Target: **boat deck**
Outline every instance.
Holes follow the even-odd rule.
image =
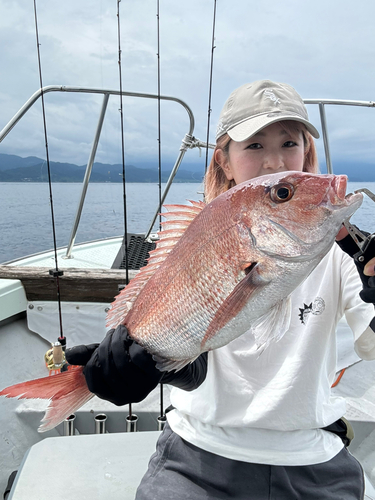
[[[32,447],[25,457],[21,467],[22,474],[18,474],[14,483],[9,500],[27,500],[34,497],[40,500],[49,500],[51,496],[51,489],[46,487],[53,480],[53,496],[55,500],[75,499],[110,498],[114,500],[134,500],[137,487],[147,469],[148,462],[155,449],[156,442],[159,436],[160,432],[146,432],[142,433],[102,435],[56,438],[50,438]],[[373,500],[375,496],[375,489],[365,475],[366,489],[365,500]],[[59,456],[54,456],[51,450],[58,447]],[[85,463],[90,454],[90,464]]]
[[[51,467],[65,472],[65,489],[55,488],[71,498],[84,498],[84,488],[79,490],[79,495],[69,490],[70,484],[79,483],[80,479],[74,476],[78,462],[70,457],[79,458],[80,474],[91,478],[85,482],[86,495],[91,498],[100,496],[103,487],[111,498],[134,498],[134,493],[154,448],[157,432],[157,417],[159,413],[160,393],[157,389],[143,402],[133,406],[132,411],[140,416],[138,430],[146,430],[150,432],[132,434],[126,433],[126,418],[129,408],[120,408],[94,397],[76,414],[75,427],[76,436],[62,438],[63,424],[43,435],[37,434],[37,428],[44,413],[45,402],[34,400],[3,400],[0,420],[6,430],[2,440],[0,457],[7,459],[1,464],[0,490],[4,491],[7,479],[12,471],[18,469],[23,454],[31,447],[23,463],[22,475],[15,482],[11,498],[15,500],[30,498],[30,491],[35,488],[35,498],[42,500]],[[28,292],[19,279],[0,279],[0,362],[6,375],[1,384],[5,386],[46,375],[47,371],[43,363],[43,354],[57,338],[59,330],[56,300],[28,300]],[[375,361],[361,361],[353,350],[352,333],[343,320],[339,328],[337,372],[348,366],[341,381],[333,390],[334,394],[346,397],[348,410],[346,416],[353,424],[356,436],[349,449],[360,461],[370,481],[375,483]],[[72,300],[62,302],[62,310],[64,330],[70,345],[82,343],[100,342],[106,333],[105,321],[106,313],[111,301],[99,302]],[[65,249],[58,249],[58,266],[69,276],[78,266],[79,272],[89,274],[101,271],[103,276],[119,273],[124,277],[125,271],[113,268],[115,261],[119,263],[123,239],[120,237],[78,245],[74,249],[72,259],[64,259]],[[5,271],[10,269],[21,274],[34,270],[38,275],[55,267],[54,252],[46,252],[12,262],[0,267]],[[107,414],[107,435],[93,435],[95,427],[94,416],[99,413]],[[35,467],[39,463],[43,463],[43,479],[38,465],[38,483],[34,481]],[[82,465],[88,449],[94,458],[87,466]],[[169,405],[169,387],[164,387],[164,408]],[[135,459],[138,465],[128,475],[127,456],[133,465]],[[369,498],[375,498],[375,494],[369,481],[366,491]],[[56,448],[55,439],[59,445],[58,456],[51,455],[50,450]],[[65,446],[70,450],[61,454]],[[10,351],[18,355],[9,356]],[[125,452],[131,448],[131,455]]]

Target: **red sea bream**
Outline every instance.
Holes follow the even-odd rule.
[[[114,302],[108,316],[108,326],[127,325],[130,336],[153,355],[160,370],[178,369],[192,361],[204,351],[220,348],[251,329],[260,354],[270,342],[279,340],[287,331],[290,319],[288,296],[313,270],[330,249],[344,219],[349,218],[362,203],[362,194],[345,196],[347,180],[346,176],[320,175],[297,172],[283,172],[249,180],[224,193],[207,205],[201,202],[192,202],[191,206],[168,206],[158,244],[150,256],[149,262],[119,295]],[[45,431],[54,427],[93,396],[87,389],[81,367],[55,376],[19,384],[3,390],[0,395],[11,397],[52,399],[40,430]]]

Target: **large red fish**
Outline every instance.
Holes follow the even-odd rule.
[[[203,352],[222,347],[251,328],[260,353],[272,341],[278,340],[288,329],[290,320],[289,295],[311,272],[329,250],[344,219],[350,217],[362,202],[362,194],[345,196],[347,180],[346,176],[320,175],[297,172],[285,172],[261,177],[243,183],[222,194],[206,206],[201,202],[192,202],[192,206],[169,206],[157,246],[151,255],[148,264],[117,297],[108,316],[108,325],[114,327],[121,323],[127,327],[132,338],[154,355],[160,370],[178,369],[192,361]],[[93,396],[88,390],[81,367],[62,374],[16,385],[3,390],[0,394],[8,397],[52,399],[39,430],[45,431],[54,427]]]

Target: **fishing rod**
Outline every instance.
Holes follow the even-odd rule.
[[[126,284],[129,284],[129,265],[128,248],[127,225],[127,211],[126,188],[125,161],[125,143],[124,128],[123,107],[122,84],[122,80],[121,37],[120,4],[121,0],[117,0],[117,25],[118,47],[118,58],[119,80],[120,114],[121,136],[122,175],[123,194],[124,234],[124,245],[125,259]],[[126,418],[127,428],[127,432],[135,432],[138,418],[132,411],[132,405],[129,403],[129,413]]]
[[[212,89],[213,75],[214,49],[216,48],[215,43],[215,39],[216,17],[216,0],[214,0],[213,22],[212,33],[211,54],[210,71],[209,88],[208,111],[207,127],[206,146],[205,170],[205,174],[207,172],[208,164],[209,137],[210,131],[210,121],[212,109],[211,108]]]
[[[52,227],[55,268],[50,270],[49,271],[49,275],[55,278],[58,307],[60,334],[57,342],[53,346],[51,350],[46,353],[45,359],[50,370],[57,370],[63,367],[65,363],[65,357],[63,353],[66,345],[66,338],[63,332],[61,298],[59,277],[63,276],[63,271],[58,269],[57,247],[53,199],[52,184],[50,166],[47,128],[44,97],[41,61],[39,35],[37,9],[36,0],[34,0],[34,13],[36,37],[38,64],[39,78],[41,93],[41,100],[43,124],[44,136],[45,141],[46,159],[48,177],[50,204]]]
[[[121,38],[121,32],[120,11],[119,7],[121,0],[117,0],[117,23],[118,45],[118,58],[119,80],[120,116],[121,138],[121,146],[122,168],[123,203],[124,211],[123,210],[124,220],[124,241],[125,261],[126,281],[127,285],[129,282],[128,248],[127,229],[127,211],[126,188],[125,153],[125,144],[124,127],[123,108],[122,81]]]
[[[158,110],[157,114],[158,130],[158,171],[159,201],[159,229],[161,232],[162,226],[162,217],[161,213],[162,203],[162,187],[161,164],[161,81],[160,58],[160,2],[157,0],[157,11],[156,15],[157,21],[157,96]],[[160,383],[160,414],[157,420],[158,422],[158,429],[162,430],[166,422],[166,418],[164,410],[164,387],[162,383]]]
[[[156,13],[157,21],[157,97],[157,107],[158,137],[158,175],[159,197],[159,210],[161,213],[162,197],[162,185],[161,166],[161,84],[160,61],[160,11],[159,0],[157,0],[157,15]],[[159,230],[161,231],[162,227],[161,223],[162,221],[162,217],[160,213],[159,218]]]

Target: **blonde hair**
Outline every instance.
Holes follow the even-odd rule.
[[[231,139],[227,133],[218,139],[211,161],[206,173],[204,181],[205,201],[208,203],[221,194],[235,186],[235,180],[228,180],[220,164],[216,163],[215,154],[218,149],[222,150],[227,158],[229,154],[229,147]],[[282,128],[292,136],[300,132],[303,134],[304,146],[304,159],[303,172],[319,173],[318,160],[315,143],[313,137],[302,123],[295,121],[289,120],[277,122]]]

